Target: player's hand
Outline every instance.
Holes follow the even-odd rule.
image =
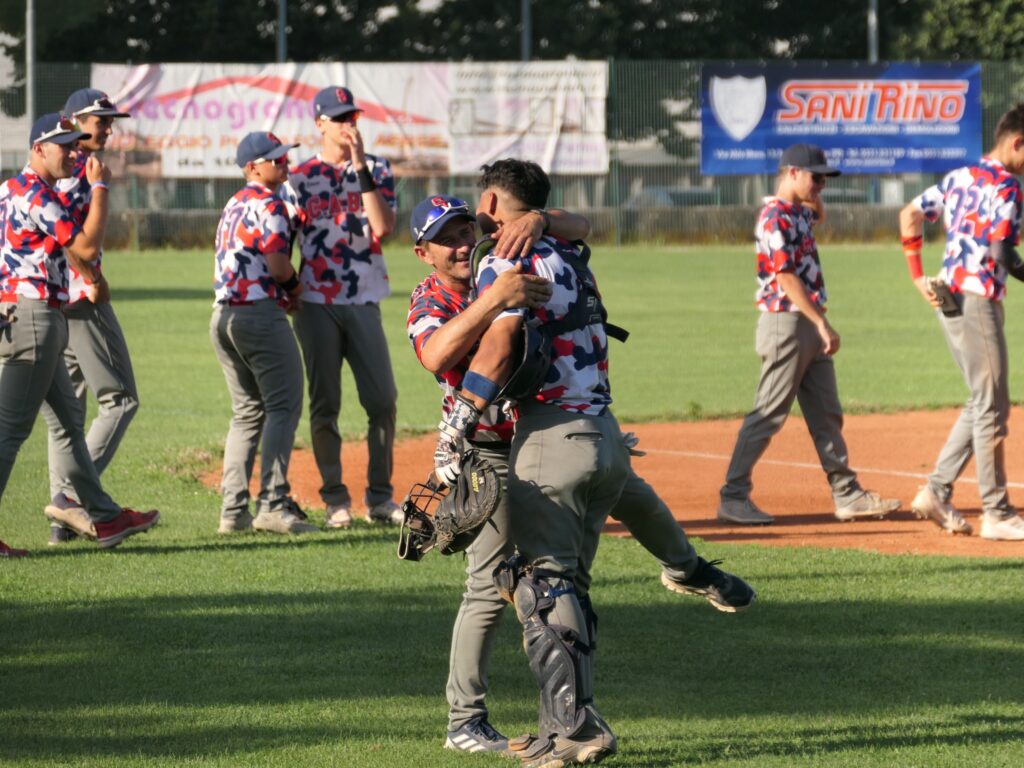
[[[640,438],[634,432],[629,432],[625,433],[622,433],[622,440],[630,456],[641,457],[647,455],[646,451],[637,448]]]
[[[293,314],[299,310],[301,305],[301,300],[300,296],[302,292],[302,287],[300,284],[294,292],[285,296],[285,310],[287,314]]]
[[[533,244],[543,236],[545,220],[541,214],[529,212],[518,218],[504,224],[491,235],[498,241],[491,253],[499,259],[507,259],[527,256]]]
[[[915,286],[927,302],[934,308],[939,308],[940,302],[936,294],[932,291],[929,279],[926,275],[914,279]]]
[[[522,273],[523,264],[519,261],[512,268],[499,275],[488,291],[499,309],[509,309],[523,307],[533,309],[543,306],[552,295],[552,289],[550,283],[546,278],[535,275]]]
[[[447,434],[440,434],[435,450],[434,455],[435,476],[438,482],[446,486],[453,486],[461,471],[461,455],[459,447]]]
[[[101,274],[97,280],[87,285],[86,290],[86,299],[95,305],[109,303],[111,299],[109,283]]]
[[[345,123],[341,125],[342,136],[349,148],[353,164],[357,171],[366,167],[366,158],[362,135],[354,123]]]
[[[110,169],[97,158],[95,154],[91,154],[86,161],[85,169],[86,173],[86,178],[90,185],[94,184],[101,181],[107,183],[111,180],[112,176]]]
[[[834,355],[839,351],[840,345],[840,336],[831,326],[823,316],[817,325],[817,329],[823,345],[822,352],[827,355]]]

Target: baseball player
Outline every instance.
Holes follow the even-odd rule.
[[[474,216],[463,200],[439,194],[424,200],[415,208],[410,222],[417,256],[434,270],[413,292],[407,326],[410,339],[422,365],[435,374],[445,394],[441,408],[449,414],[479,338],[501,310],[519,307],[538,308],[551,296],[550,287],[538,276],[521,273],[522,264],[502,273],[479,301],[471,302],[469,253],[475,238]],[[446,747],[466,751],[502,751],[508,742],[489,722],[485,701],[490,653],[505,604],[490,578],[495,566],[513,555],[507,496],[468,551],[467,587],[453,631],[447,692],[450,709]],[[662,581],[673,590],[704,595],[721,609],[733,611],[750,605],[755,594],[743,580],[729,576],[697,556],[680,527],[650,487],[631,471],[624,494],[611,514],[624,522],[636,538],[663,563]],[[559,210],[536,211],[506,223],[499,234],[509,254],[529,253],[531,247],[547,230],[554,237],[581,238],[590,230],[586,220]],[[467,440],[503,479],[507,476],[513,423],[497,405],[491,404]]]
[[[994,148],[976,164],[956,168],[905,206],[900,215],[901,236],[912,279],[924,299],[935,308],[951,353],[971,394],[940,453],[935,468],[912,502],[912,510],[920,519],[930,519],[950,533],[970,534],[973,530],[950,501],[954,485],[973,455],[982,503],[981,538],[998,540],[1024,540],[1024,522],[1009,503],[1003,448],[1010,408],[1007,347],[1003,329],[1007,273],[1024,281],[1024,265],[1018,255],[1022,194],[1016,175],[1024,172],[1024,104],[1019,104],[1002,116],[996,127]],[[923,222],[936,222],[941,216],[948,237],[938,282],[924,277],[921,262]]]
[[[55,112],[38,118],[31,129],[29,162],[21,173],[5,182],[0,199],[0,316],[0,470],[0,496],[5,487],[20,446],[29,435],[40,408],[55,439],[55,470],[69,481],[81,506],[56,512],[57,519],[96,541],[102,549],[116,546],[129,536],[157,525],[159,512],[140,513],[119,506],[104,492],[84,438],[82,408],[61,358],[68,339],[67,320],[62,309],[68,298],[68,260],[94,284],[99,276],[91,264],[99,257],[106,221],[110,171],[94,156],[86,161],[85,176],[93,191],[92,206],[82,222],[76,219],[55,188],[56,181],[71,175],[75,165],[75,142],[91,138]],[[5,555],[13,551],[4,545]]]
[[[210,325],[210,336],[231,395],[233,416],[225,447],[222,486],[223,498],[219,531],[225,534],[253,529],[284,534],[315,531],[289,496],[288,467],[302,405],[302,370],[297,346],[286,317],[286,310],[295,306],[303,288],[290,260],[292,230],[288,209],[275,192],[288,178],[287,153],[298,144],[286,145],[271,133],[257,132],[247,134],[238,145],[235,158],[247,182],[226,204],[217,230],[214,281],[216,299]],[[249,483],[259,445],[261,457],[260,489],[255,520],[249,512]]]
[[[828,165],[823,150],[810,144],[795,144],[782,153],[775,196],[766,198],[755,229],[758,275],[757,306],[760,311],[755,348],[763,363],[754,406],[743,421],[727,472],[716,517],[723,522],[748,525],[769,524],[774,518],[757,507],[750,498],[753,468],[787,418],[794,400],[798,401],[832,491],[837,519],[845,521],[883,516],[899,508],[900,500],[881,498],[878,494],[862,489],[849,463],[842,428],[843,420],[832,357],[840,348],[840,337],[825,316],[826,291],[812,227],[825,216],[821,193],[827,179],[840,173]]]
[[[111,304],[109,286],[101,271],[101,259],[97,258],[94,266],[97,282],[88,282],[73,265],[69,265],[69,299],[64,311],[68,322],[68,344],[64,354],[65,362],[84,414],[87,388],[97,397],[98,411],[85,437],[97,472],[102,473],[111,461],[138,407],[138,394],[129,353],[125,338]],[[95,152],[102,151],[111,133],[114,120],[131,116],[116,107],[104,92],[93,89],[82,89],[70,94],[63,111],[89,137],[80,140],[76,152],[77,159],[71,176],[59,180],[56,186],[74,217],[83,222],[88,213],[91,199],[91,187],[85,173],[87,160]],[[78,506],[72,497],[70,482],[56,473],[56,435],[51,430],[49,437],[50,507],[72,511]],[[57,545],[76,537],[74,530],[57,522],[51,517],[50,545]]]
[[[341,441],[338,424],[341,402],[341,367],[344,360],[351,366],[360,401],[368,417],[368,487],[366,492],[367,520],[384,523],[401,523],[403,514],[393,499],[392,472],[397,394],[378,304],[391,293],[380,241],[394,230],[396,218],[393,174],[388,160],[365,153],[357,122],[361,112],[347,88],[332,86],[319,91],[314,100],[315,122],[322,135],[321,153],[292,169],[290,182],[282,188],[282,195],[296,215],[301,247],[301,279],[303,294],[300,310],[294,315],[294,328],[302,349],[309,389],[312,448],[322,480],[320,494],[326,505],[327,528],[348,528],[351,523],[351,496],[342,478]]]

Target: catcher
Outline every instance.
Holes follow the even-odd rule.
[[[413,212],[411,224],[415,255],[434,269],[412,294],[407,329],[416,354],[425,368],[435,374],[444,394],[443,411],[449,415],[478,341],[493,319],[505,308],[540,306],[550,295],[550,287],[539,277],[521,273],[518,267],[501,274],[483,297],[471,303],[472,276],[469,256],[475,237],[474,217],[465,201],[439,194],[421,202]],[[491,579],[494,568],[513,554],[507,500],[500,498],[489,521],[482,525],[471,515],[465,515],[465,529],[478,536],[467,551],[467,589],[454,626],[447,693],[450,709],[446,747],[466,751],[503,751],[508,741],[489,724],[485,702],[490,651],[506,604]],[[632,473],[620,503],[612,513],[662,564],[662,582],[673,591],[704,596],[718,609],[731,612],[750,606],[755,593],[744,581],[723,572],[697,555],[664,503],[644,481]],[[515,257],[526,251],[545,231],[571,239],[587,235],[590,225],[584,218],[558,210],[532,212],[506,224],[497,237],[496,255]],[[490,406],[468,439],[470,460],[463,456],[461,477],[468,467],[488,463],[504,486],[514,425],[500,407]],[[418,538],[402,537],[407,549],[417,539],[426,549],[438,547],[429,529]],[[424,500],[437,499],[429,487],[422,497],[415,492],[409,501],[414,508]],[[439,511],[434,519],[438,528],[445,516]],[[448,502],[450,508],[458,508],[462,502]]]

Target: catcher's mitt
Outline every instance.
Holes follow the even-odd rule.
[[[467,450],[461,460],[461,471],[453,487],[448,489],[436,485],[432,474],[426,483],[415,484],[402,504],[404,520],[400,530],[398,553],[400,559],[417,561],[434,548],[446,556],[468,548],[496,510],[502,491],[500,479],[492,467],[481,459],[475,450]]]

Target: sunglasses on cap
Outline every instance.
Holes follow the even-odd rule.
[[[287,156],[286,154],[274,159],[262,158],[262,157],[254,159],[251,163],[256,164],[267,162],[277,165],[283,166],[287,166]]]
[[[99,111],[117,111],[117,109],[113,103],[107,98],[103,97],[95,100],[88,106],[78,110],[74,113],[77,115],[84,115]]]
[[[469,205],[463,200],[456,198],[450,200],[436,205],[429,210],[418,231],[425,232],[440,218],[450,212],[463,213],[470,214]]]
[[[77,127],[65,116],[61,116],[55,127],[41,134],[33,143],[37,144],[45,142],[53,138],[78,131]]]
[[[354,124],[358,122],[361,113],[358,111],[353,111],[329,118],[331,122],[340,123],[350,123]]]

